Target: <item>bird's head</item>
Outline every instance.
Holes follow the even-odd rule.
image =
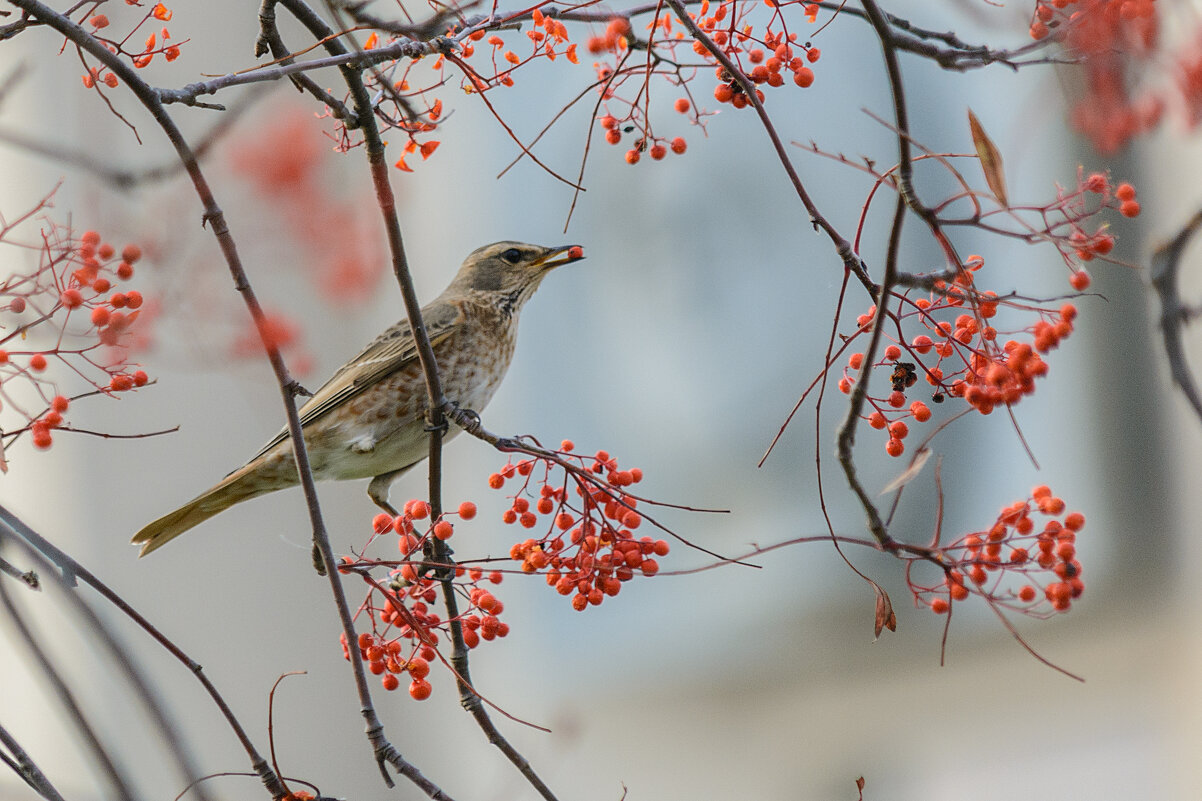
[[[556,267],[583,259],[583,248],[578,245],[548,247],[509,241],[503,241],[479,247],[466,258],[448,290],[480,296],[494,301],[510,314],[516,312],[535,291],[544,276]]]

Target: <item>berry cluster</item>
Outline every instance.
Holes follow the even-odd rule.
[[[1164,96],[1149,82],[1140,81],[1140,72],[1157,64],[1159,43],[1156,0],[1037,0],[1030,26],[1030,36],[1036,40],[1050,39],[1060,43],[1083,69],[1085,95],[1072,106],[1070,117],[1073,125],[1090,138],[1101,152],[1113,152],[1135,137],[1151,130],[1159,124],[1167,104]]]
[[[797,45],[798,34],[789,32],[779,8],[789,3],[781,4],[760,37],[755,37],[753,25],[743,21],[753,8],[748,4],[737,4],[731,0],[718,4],[713,15],[707,17],[709,2],[701,3],[698,25],[736,64],[755,85],[777,88],[785,85],[784,73],[792,73],[792,83],[806,89],[814,83],[815,75],[810,65],[816,63],[821,56],[820,50],[807,43]],[[736,108],[745,108],[750,102],[740,84],[720,66],[716,75],[720,82],[713,94],[718,103],[729,103]],[[694,42],[693,48],[696,53],[713,62],[712,53],[700,42]],[[812,23],[817,13],[817,4],[806,4],[806,16]],[[763,103],[765,94],[757,88],[757,98]],[[743,65],[744,58],[750,67]],[[781,30],[773,30],[778,24]]]
[[[606,143],[617,146],[624,141],[624,134],[634,134],[632,145],[625,153],[627,164],[637,164],[645,152],[654,160],[662,160],[670,150],[679,155],[687,151],[687,142],[683,136],[664,137],[655,135],[650,122],[648,105],[652,76],[659,75],[688,94],[688,84],[694,71],[684,71],[676,61],[675,47],[684,37],[683,32],[673,30],[674,15],[661,9],[645,27],[649,37],[645,42],[637,39],[633,32],[630,20],[624,17],[614,17],[607,26],[603,35],[589,37],[587,47],[591,54],[613,57],[593,64],[603,109],[597,119],[603,129]],[[688,96],[676,98],[674,108],[700,124],[701,115],[695,111],[693,103]],[[650,61],[632,58],[632,45],[655,55]],[[635,91],[632,97],[623,96],[620,92],[630,80],[635,81]]]
[[[634,35],[629,18],[615,16],[602,34],[588,38],[588,52],[609,58],[594,65],[605,110],[598,117],[608,144],[617,145],[623,141],[623,134],[634,134],[633,146],[625,152],[626,163],[637,164],[645,152],[654,160],[662,159],[669,150],[682,155],[688,147],[684,136],[660,137],[652,131],[649,100],[652,76],[660,75],[686,94],[674,100],[673,108],[704,128],[704,118],[713,113],[699,109],[688,88],[697,73],[695,67],[685,67],[678,51],[680,43],[687,40],[684,32],[673,30],[675,18],[669,10],[661,8],[646,26],[647,40],[640,40]],[[697,12],[688,15],[755,86],[780,87],[786,84],[786,74],[792,74],[792,83],[804,88],[815,82],[812,66],[821,57],[821,51],[807,42],[798,44],[798,35],[789,31],[784,11],[790,6],[801,6],[808,21],[814,23],[819,9],[817,4],[772,0],[770,16],[758,31],[751,14],[760,10],[753,4],[722,0],[711,9],[710,0],[703,0]],[[690,39],[692,52],[714,68],[719,82],[712,94],[717,102],[743,108],[750,104],[741,82],[728,72],[701,41]],[[651,55],[646,59],[631,59],[631,50],[645,50]],[[627,82],[633,82],[634,93],[619,94]],[[763,90],[755,89],[758,99],[764,101]]]
[[[418,701],[429,697],[432,689],[427,677],[431,661],[441,659],[437,649],[443,635],[449,633],[452,621],[444,620],[429,607],[437,600],[440,587],[437,567],[427,560],[431,539],[446,541],[455,533],[449,513],[432,522],[430,504],[419,500],[407,501],[400,516],[380,514],[373,519],[372,540],[395,533],[401,556],[385,585],[371,578],[368,571],[382,562],[344,557],[341,571],[359,573],[371,587],[356,616],[367,616],[373,631],[359,634],[359,649],[371,672],[382,677],[382,686],[389,691],[399,688],[398,674],[409,673],[409,695]],[[457,616],[467,648],[507,635],[510,627],[498,619],[504,606],[483,583],[500,584],[504,576],[497,570],[486,574],[481,569],[457,566],[453,569],[456,591],[467,600],[467,607]],[[453,516],[466,521],[476,517],[476,505],[464,501]],[[350,658],[344,641],[344,655]]]
[[[437,657],[434,647],[430,645],[414,646],[407,650],[400,638],[385,639],[377,635],[364,632],[359,635],[357,643],[361,658],[368,664],[369,671],[376,675],[382,675],[381,684],[388,692],[397,689],[400,683],[399,674],[408,673],[410,680],[408,692],[414,700],[426,700],[432,693],[432,686],[426,678],[430,671],[430,662]],[[344,658],[350,658],[344,634],[340,634]]]
[[[573,459],[578,469],[564,470],[564,476],[553,482],[555,462],[530,459],[507,465],[488,479],[491,488],[500,489],[513,478],[521,482],[510,507],[503,515],[503,522],[533,529],[539,525],[540,515],[546,522],[546,532],[539,538],[530,538],[514,545],[509,553],[525,573],[542,573],[548,585],[564,596],[572,595],[572,608],[581,611],[619,593],[622,584],[637,575],[652,576],[660,570],[656,557],[664,557],[670,550],[668,542],[645,536],[637,539],[632,532],[644,519],[637,510],[638,500],[622,489],[640,481],[643,473],[637,468],[622,470],[608,452],[600,451],[590,458],[573,455],[573,443],[564,440],[558,455]],[[568,492],[569,479],[575,488],[574,499]]]
[[[149,376],[125,362],[124,342],[143,305],[143,296],[136,290],[113,291],[117,284],[131,280],[142,250],[136,245],[126,245],[120,254],[95,231],[87,231],[76,240],[68,229],[47,222],[37,246],[21,245],[9,238],[19,221],[0,230],[0,244],[36,249],[41,258],[33,272],[12,274],[0,282],[0,411],[10,412],[21,420],[3,425],[4,447],[28,431],[35,448],[48,449],[53,443],[52,431],[61,427],[72,399],[59,383],[75,382],[81,390],[77,396],[123,392],[146,385]]]
[[[916,603],[928,607],[937,614],[949,614],[953,603],[975,594],[1001,607],[1036,617],[1067,611],[1084,590],[1081,564],[1077,557],[1077,536],[1084,526],[1086,518],[1079,512],[1066,513],[1063,500],[1053,495],[1049,487],[1042,485],[1033,489],[1030,497],[1004,508],[990,529],[967,534],[948,546],[932,549],[932,557],[944,568],[941,582],[929,585],[918,583],[912,578],[913,561],[907,566],[907,577]],[[1049,518],[1037,532],[1036,513]]]
[[[909,432],[908,418],[923,424],[931,418],[931,409],[924,400],[912,399],[908,393],[922,378],[934,391],[929,400],[942,404],[948,397],[961,398],[981,414],[989,414],[998,406],[1012,406],[1035,391],[1037,379],[1046,375],[1049,368],[1043,357],[1072,333],[1078,310],[1072,302],[1058,305],[1001,297],[994,291],[977,288],[977,276],[986,264],[982,256],[970,255],[950,280],[935,279],[924,294],[912,288],[892,293],[897,306],[886,314],[890,343],[871,368],[888,371],[890,393],[865,398],[871,410],[862,415],[871,428],[887,432],[886,453],[896,457],[905,453],[904,440]],[[1090,276],[1082,265],[1095,259],[1108,260],[1115,241],[1104,224],[1095,227],[1091,219],[1107,208],[1131,218],[1141,213],[1134,188],[1126,182],[1113,186],[1106,174],[1078,171],[1076,187],[1069,191],[1058,187],[1056,200],[1035,210],[1042,221],[1022,232],[995,230],[1033,241],[1047,241],[1057,248],[1069,269],[1069,284],[1080,293],[1090,286]],[[837,386],[846,395],[866,368],[864,353],[850,353]],[[856,319],[857,330],[845,340],[845,347],[872,330],[878,307],[874,305]],[[1031,322],[1007,331],[999,330],[994,321],[1002,308]],[[990,219],[994,211],[981,214],[981,219]]]
[[[1047,374],[1048,366],[1041,355],[1057,347],[1072,331],[1077,312],[1074,304],[1064,304],[1056,310],[1001,300],[991,291],[979,291],[973,286],[975,273],[985,265],[980,256],[971,256],[951,284],[937,280],[926,297],[912,297],[909,291],[900,295],[900,310],[889,318],[896,327],[895,342],[884,349],[883,358],[871,366],[889,371],[890,393],[865,398],[872,411],[864,416],[871,428],[888,432],[886,452],[894,457],[904,454],[903,440],[909,434],[908,417],[922,424],[932,417],[930,406],[921,400],[909,398],[908,392],[922,379],[935,390],[930,400],[940,404],[948,397],[961,398],[982,414],[990,414],[997,406],[1012,406],[1035,391],[1035,380]],[[1035,314],[1036,321],[1010,334],[1030,339],[1009,338],[999,345],[1001,332],[990,323],[1002,303],[1025,314]],[[843,393],[850,393],[856,380],[848,373],[864,371],[864,354],[856,352],[849,356],[838,386]],[[871,330],[876,311],[874,306],[857,318],[858,329],[852,339]],[[912,320],[925,332],[903,339],[903,325]]]
[[[683,135],[657,136],[652,129],[650,99],[653,79],[661,78],[684,93],[673,101],[674,108],[702,128],[710,112],[699,109],[688,86],[698,73],[698,63],[689,63],[692,54],[701,55],[706,66],[715,67],[720,83],[714,93],[716,100],[741,108],[749,104],[740,82],[726,72],[708,48],[682,30],[673,10],[660,6],[644,26],[646,39],[636,33],[630,16],[610,17],[603,31],[589,36],[584,46],[601,60],[593,64],[603,107],[598,114],[607,143],[619,145],[626,134],[633,134],[633,144],[624,152],[627,163],[637,164],[645,152],[655,161],[672,152],[683,155],[688,145]],[[506,40],[492,19],[464,27],[453,25],[445,32],[451,47],[421,66],[424,78],[414,77],[419,60],[410,58],[387,64],[368,76],[369,87],[396,111],[378,109],[381,122],[408,134],[405,151],[396,162],[397,169],[413,171],[405,157],[419,152],[424,160],[438,147],[439,141],[419,141],[415,135],[432,131],[439,117],[438,102],[430,103],[433,91],[447,82],[446,67],[450,64],[462,73],[461,85],[466,93],[482,95],[499,86],[513,86],[517,70],[538,59],[578,62],[577,48],[560,16],[542,9],[575,12],[578,7],[544,4],[499,20],[507,25],[528,15],[533,25],[524,35],[530,40],[528,51]],[[703,0],[697,12],[688,12],[691,19],[755,85],[782,87],[790,74],[795,85],[808,88],[816,78],[812,67],[821,57],[821,51],[789,30],[786,13],[799,11],[811,25],[816,21],[820,4],[786,0],[770,0],[766,21],[753,20],[752,14],[764,11],[751,4],[720,0],[711,8],[710,0]],[[357,146],[362,140],[340,124],[337,136],[342,150]],[[382,46],[380,31],[369,34],[362,49],[372,51]],[[491,103],[485,99],[490,111],[517,140]],[[692,44],[692,52],[680,45]]]
[[[1093,54],[1122,45],[1124,50],[1132,48],[1147,49],[1152,46],[1156,30],[1156,0],[1036,0],[1029,33],[1033,39],[1041,40],[1050,36],[1076,51]]]

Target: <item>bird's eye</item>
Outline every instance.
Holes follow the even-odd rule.
[[[521,260],[522,254],[517,248],[510,248],[501,254],[502,259],[511,264],[516,264]]]

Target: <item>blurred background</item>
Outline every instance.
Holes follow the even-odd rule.
[[[1026,642],[1081,683],[1036,661],[979,601],[956,608],[941,666],[943,619],[911,605],[900,562],[860,550],[847,555],[893,596],[899,630],[872,641],[873,596],[826,543],[792,546],[738,567],[630,582],[618,598],[579,614],[539,581],[508,580],[498,589],[512,633],[472,653],[476,687],[510,714],[553,730],[549,734],[497,717],[502,729],[562,799],[856,799],[855,778],[866,778],[866,797],[903,800],[1185,797],[1199,784],[1198,591],[1185,568],[1197,562],[1199,424],[1169,382],[1146,270],[1097,265],[1075,334],[1050,355],[1051,374],[1014,414],[1040,465],[1035,468],[1005,414],[964,421],[943,436],[946,538],[989,527],[999,510],[1044,482],[1089,520],[1078,544],[1088,589],[1070,613],[1049,621],[1015,620]],[[729,511],[719,515],[662,510],[657,518],[695,543],[725,554],[825,531],[815,482],[818,454],[834,528],[857,537],[864,525],[832,457],[841,397],[829,397],[818,428],[808,403],[762,468],[755,466],[800,394],[820,370],[842,272],[828,241],[812,229],[753,115],[722,107],[702,131],[671,110],[672,89],[658,86],[657,130],[689,139],[687,155],[629,165],[595,133],[580,198],[565,233],[572,191],[526,160],[496,178],[519,151],[481,103],[451,88],[437,154],[392,177],[419,296],[432,299],[474,247],[500,239],[583,245],[588,260],[555,272],[526,309],[512,371],[482,418],[488,429],[608,451],[646,474],[640,490],[659,500]],[[173,435],[115,440],[60,434],[46,453],[18,444],[0,481],[0,502],[96,573],[202,665],[265,752],[267,694],[279,674],[303,669],[275,694],[274,742],[280,769],[340,798],[385,798],[363,731],[327,585],[311,571],[304,501],[295,489],[238,506],[141,562],[127,540],[135,531],[237,468],[282,426],[281,401],[265,361],[238,348],[249,326],[190,187],[178,177],[121,193],[61,160],[0,146],[0,213],[14,217],[60,181],[55,216],[145,249],[137,285],[153,302],[147,347],[136,355],[155,385],[72,409],[73,421],[102,432],[129,434],[180,426]],[[286,85],[226,102],[251,104],[204,162],[262,303],[297,325],[288,354],[311,389],[402,313],[361,152],[336,155],[310,105]],[[971,151],[965,108],[971,107],[1004,152],[1011,199],[1041,204],[1075,180],[1078,163],[1137,184],[1145,214],[1116,224],[1119,257],[1139,264],[1198,207],[1198,143],[1173,122],[1119,156],[1100,156],[1065,126],[1064,76],[1049,66],[946,74],[922,59],[903,57],[916,140],[937,151]],[[129,170],[170,164],[172,155],[152,122],[118,91],[114,95],[144,144],[78,83],[79,64],[47,30],[32,30],[3,46],[5,70],[26,70],[0,103],[0,126]],[[886,165],[896,157],[890,132],[864,114],[892,117],[877,44],[866,25],[846,18],[822,31],[815,86],[769,92],[768,107],[783,139]],[[15,590],[94,722],[146,797],[173,798],[184,786],[114,667],[53,587],[37,596]],[[405,756],[455,799],[534,798],[534,793],[459,709],[451,677],[435,668],[430,701],[376,692],[389,737]],[[108,798],[104,784],[9,626],[0,659],[0,718],[69,798]],[[203,773],[247,770],[245,755],[195,680],[126,621],[94,603],[148,670]],[[194,41],[173,65],[154,64],[147,74],[162,86],[252,66],[256,6],[217,2],[176,11],[173,27]],[[482,514],[456,535],[458,554],[503,556],[523,534],[498,522],[507,500],[485,484],[505,458],[463,436],[448,446],[444,498],[477,502]],[[586,54],[578,67],[537,65],[490,99],[519,136],[528,142],[594,73]],[[987,256],[979,282],[1044,297],[1066,292],[1066,274],[1056,252],[964,232],[957,247]],[[1025,44],[1029,9],[953,3],[925,6],[911,22],[1003,47]],[[826,216],[850,237],[870,183],[849,168],[790,146],[798,170]],[[359,481],[319,485],[336,552],[361,545],[375,512]],[[568,177],[578,171],[592,104],[580,104],[539,141],[538,156]],[[925,543],[935,523],[931,468],[905,496],[893,535]],[[902,468],[867,429],[859,443],[862,477],[875,493]],[[882,265],[889,200],[874,207],[861,251],[872,269]],[[314,170],[297,198],[265,176],[283,156]],[[940,258],[916,227],[908,228],[906,270],[934,269]],[[213,110],[173,108],[186,133],[202,137],[222,116]],[[209,782],[214,797],[254,797],[253,779],[224,777]],[[664,570],[703,566],[712,560],[677,543]],[[419,469],[393,486],[394,503],[425,494]],[[0,799],[33,797],[12,773],[0,773]],[[1187,268],[1183,296],[1196,297],[1200,281]],[[850,292],[848,321],[869,304]],[[7,252],[0,271],[29,269]],[[931,175],[928,201],[949,188]],[[420,796],[402,781],[393,797]]]

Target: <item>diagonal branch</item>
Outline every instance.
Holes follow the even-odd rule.
[[[90,587],[130,619],[173,656],[199,681],[230,726],[249,758],[256,774],[275,797],[287,791],[258,752],[223,697],[198,664],[116,593],[87,569],[36,532],[4,507],[0,505],[0,543],[9,540],[25,548],[31,558],[38,563],[42,572],[52,575],[62,589],[71,589],[80,581]],[[133,657],[124,651],[116,639],[110,635],[104,622],[76,593],[67,593],[67,597],[75,610],[75,617],[88,621],[112,655],[115,663],[121,666],[169,744],[182,772],[191,778],[199,774],[170,719],[152,694]],[[198,793],[203,800],[208,794],[199,787]]]
[[[25,783],[47,801],[64,801],[62,796],[37,765],[6,728],[0,725],[0,743],[8,753],[0,753],[0,759],[16,773],[20,776]]]

